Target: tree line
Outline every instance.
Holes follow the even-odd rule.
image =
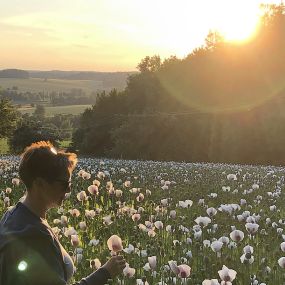
[[[9,147],[11,153],[21,153],[25,147],[36,141],[48,140],[54,143],[55,146],[59,146],[60,141],[71,141],[74,129],[78,128],[79,116],[71,114],[58,114],[51,117],[46,117],[45,107],[37,104],[33,114],[20,114],[8,98],[0,98],[0,138],[7,138]]]
[[[12,88],[0,89],[0,98],[8,98],[15,104],[42,104],[46,103],[52,106],[75,105],[95,104],[97,95],[98,92],[92,92],[88,94],[83,90],[79,88],[73,88],[69,91],[64,92],[62,91],[58,92],[52,91],[30,92],[32,91],[19,91],[17,86],[13,86]]]
[[[284,165],[285,149],[285,115],[283,111],[285,104],[285,7],[281,4],[263,6],[264,14],[260,22],[258,30],[254,38],[246,43],[241,44],[226,42],[216,31],[211,31],[205,40],[205,45],[193,50],[189,55],[182,59],[172,56],[162,61],[158,55],[144,57],[138,65],[139,73],[129,76],[127,86],[123,91],[113,90],[109,93],[103,92],[98,95],[95,104],[84,112],[74,126],[72,141],[72,150],[82,154],[104,157],[131,159],[169,160],[195,162],[216,162]]]
[[[285,10],[283,4],[279,5],[263,5],[264,14],[260,21],[258,30],[254,38],[246,43],[240,44],[227,42],[215,31],[210,32],[205,41],[205,45],[196,49],[183,59],[172,56],[164,61],[157,55],[144,58],[138,65],[139,73],[129,77],[126,89],[122,92],[113,91],[108,94],[102,94],[92,108],[85,111],[80,120],[80,126],[73,136],[73,145],[75,149],[84,154],[130,159],[142,159],[188,161],[222,162],[256,164],[284,164],[285,150],[285,115],[284,111],[285,103]]]
[[[29,72],[23,70],[15,69],[3,69],[5,70],[0,70],[0,78],[13,78],[28,79],[29,77]]]

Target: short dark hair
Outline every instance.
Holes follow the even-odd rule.
[[[63,151],[57,151],[52,144],[48,141],[41,141],[32,144],[26,148],[22,154],[19,169],[19,175],[21,179],[27,188],[31,187],[34,180],[39,177],[49,182],[51,182],[57,179],[59,174],[64,170],[67,169],[71,172],[75,167],[77,163],[77,158],[76,154],[72,153],[67,153]]]

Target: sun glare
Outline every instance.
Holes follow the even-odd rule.
[[[11,1],[3,1],[0,11],[0,34],[5,37],[0,46],[0,55],[3,55],[0,62],[0,67],[16,66],[25,69],[48,69],[118,71],[134,70],[138,62],[147,55],[159,55],[163,58],[167,58],[172,55],[182,58],[190,53],[193,49],[203,46],[210,31],[217,31],[229,42],[243,43],[253,38],[258,27],[260,11],[259,7],[261,3],[280,3],[280,0],[204,0],[200,1],[182,0],[173,1],[159,0],[124,0],[120,1],[114,0],[86,0],[70,1],[68,8],[59,0],[41,1],[27,0],[21,8],[22,12],[18,13]]]
[[[258,5],[246,5],[241,2],[236,2],[235,4],[231,3],[231,6],[227,7],[227,9],[220,10],[218,13],[216,23],[216,29],[222,34],[226,41],[243,42],[248,40],[253,37],[257,29],[258,24],[260,16],[260,10]]]

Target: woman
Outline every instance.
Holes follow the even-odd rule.
[[[22,156],[19,168],[19,175],[27,190],[23,202],[18,202],[16,206],[6,212],[0,223],[0,285],[61,285],[68,284],[74,272],[74,265],[72,259],[62,246],[57,237],[53,232],[46,220],[46,214],[48,209],[61,205],[66,193],[71,192],[71,175],[76,165],[77,161],[76,155],[72,153],[57,152],[50,142],[39,142],[33,144],[25,150]],[[113,256],[99,269],[75,284],[80,285],[99,285],[107,283],[107,280],[114,277],[121,272],[125,266],[125,261],[122,256]]]

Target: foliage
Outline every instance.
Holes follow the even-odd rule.
[[[151,57],[147,56],[139,63],[137,67],[138,69],[141,73],[146,72],[154,72],[158,70],[161,66],[161,61],[160,56],[156,55]]]
[[[8,142],[6,138],[0,138],[0,154],[5,154],[9,153],[9,149]]]
[[[40,120],[44,119],[45,115],[46,115],[46,111],[44,106],[42,105],[38,105],[40,104],[36,105],[36,107],[34,111],[34,114],[33,115],[39,119],[42,119]]]
[[[5,70],[0,70],[0,78],[15,78],[28,79],[29,77],[29,73],[27,71],[16,69],[3,69]]]
[[[48,117],[50,118],[54,116],[61,115],[76,115],[80,114],[84,112],[86,108],[93,106],[91,105],[67,105],[65,106],[49,106],[45,107],[46,113],[46,118]],[[32,115],[35,109],[34,107],[21,107],[17,110],[22,114],[27,114]]]
[[[0,97],[0,138],[6,137],[10,136],[13,131],[16,127],[17,121],[17,117],[18,115],[16,110],[13,106],[9,100],[10,99],[5,98],[1,99]]]
[[[21,122],[21,123],[13,133],[13,134],[9,141],[10,150],[15,153],[19,153],[23,151],[29,145],[34,142],[45,140],[45,141],[49,141],[53,143],[57,146],[60,138],[60,134],[56,126],[52,124],[34,120],[29,118],[29,119]]]
[[[283,110],[285,106],[285,86],[284,82],[285,70],[285,9],[283,4],[264,6],[264,13],[257,33],[251,41],[241,44],[227,42],[215,31],[210,32],[205,41],[205,45],[198,48],[183,59],[179,59],[174,56],[162,61],[158,55],[145,57],[138,65],[139,73],[129,77],[125,91],[115,96],[105,94],[94,107],[83,114],[81,124],[74,138],[74,144],[80,152],[103,156],[148,159],[246,163],[269,164],[284,164],[285,151],[283,147],[285,143],[285,118]]]
[[[126,96],[120,93],[116,90],[114,90],[107,95],[104,91],[97,98],[97,103],[83,113],[80,120],[80,124],[78,130],[75,131],[73,135],[73,143],[72,145],[74,149],[80,149],[84,153],[90,153],[96,155],[102,156],[106,154],[108,150],[112,149],[113,143],[111,140],[111,136],[112,130],[119,126],[122,120],[120,114],[124,113],[126,106],[125,100]]]

